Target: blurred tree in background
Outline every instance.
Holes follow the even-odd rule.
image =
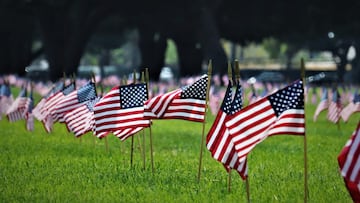
[[[104,0],[0,0],[0,38],[2,46],[0,46],[0,74],[14,73],[25,75],[25,68],[42,55],[49,63],[49,79],[56,81],[64,74],[74,74],[82,63],[96,64],[102,67],[113,65],[120,70],[142,70],[149,67],[152,80],[157,80],[162,67],[174,62],[180,76],[198,74],[202,72],[202,66],[212,59],[215,73],[226,74],[227,60],[235,58],[244,59],[246,47],[253,44],[261,45],[267,52],[268,59],[279,59],[287,70],[291,70],[297,66],[293,62],[299,51],[307,50],[310,58],[316,56],[315,52],[330,51],[336,64],[339,82],[343,82],[349,63],[351,67],[351,80],[357,82],[360,77],[359,57],[347,58],[350,47],[358,51],[360,31],[360,2],[355,0],[335,1],[316,0],[294,1],[276,0],[272,1],[258,0],[249,1],[227,0],[176,0],[171,2],[162,0],[147,1],[141,0],[126,1]],[[224,40],[230,43],[229,47],[224,46]]]

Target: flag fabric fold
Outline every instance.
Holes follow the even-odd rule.
[[[238,154],[240,162],[245,161],[247,154],[258,144],[269,136],[282,134],[299,135],[305,135],[305,124],[304,101],[304,97],[303,84],[301,80],[298,80],[290,85],[271,94],[244,108],[238,112],[232,115],[229,115],[225,123],[225,124],[228,129],[236,151]]]
[[[338,157],[338,163],[340,168],[340,172],[343,178],[346,186],[354,202],[360,202],[360,165],[360,123],[359,121],[356,129],[341,151]]]
[[[232,92],[232,86],[230,82],[229,82],[223,101],[214,122],[207,135],[206,144],[207,148],[211,153],[212,157],[223,164],[225,168],[229,171],[231,169],[235,169],[244,180],[247,176],[247,160],[240,162],[232,141],[229,135],[229,131],[225,124],[226,119],[228,115],[231,115],[239,111],[242,107],[242,89],[240,84],[238,84],[236,90],[234,98]]]
[[[145,111],[144,116],[148,119],[180,119],[192,121],[197,122],[203,122],[205,117],[206,103],[206,94],[207,90],[208,76],[204,75],[194,83],[185,87],[177,89],[162,95],[159,95],[145,102]]]
[[[106,133],[112,132],[115,135],[124,139],[130,136],[134,133],[134,129],[142,129],[151,125],[150,120],[144,118],[144,103],[147,99],[147,86],[144,82],[139,84],[133,84],[113,87],[100,101],[95,104],[94,108],[95,130],[95,135],[99,137],[103,136],[105,132]]]

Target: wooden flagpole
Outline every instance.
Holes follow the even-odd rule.
[[[142,130],[143,134],[142,132],[143,144],[143,168],[145,171],[146,161],[146,155],[145,148],[146,150],[145,141],[145,131],[144,129]],[[145,81],[145,74],[146,73],[142,72],[141,77],[142,83],[146,82]]]
[[[202,163],[202,159],[203,149],[205,133],[206,117],[207,112],[208,108],[209,95],[209,91],[211,82],[212,66],[212,62],[210,58],[208,66],[208,77],[206,93],[205,111],[204,115],[204,119],[202,129],[202,134],[200,150],[199,166],[198,171],[198,182],[200,182],[200,178]]]
[[[306,203],[308,199],[308,187],[307,170],[307,147],[306,130],[306,125],[305,112],[304,115],[304,131],[305,129],[304,138],[304,202]],[[301,77],[303,84],[303,90],[304,92],[305,82],[305,67],[304,60],[302,57],[301,62]],[[305,111],[305,100],[304,102],[304,113]]]
[[[228,72],[229,82],[232,83],[233,83],[232,76],[232,69],[231,64],[228,60]],[[231,168],[229,168],[228,171],[228,192],[232,191],[231,190]]]
[[[92,79],[95,85],[95,90],[96,96],[98,96],[96,82],[96,80],[94,72],[92,72],[91,77],[92,75]],[[96,145],[96,138],[97,137],[93,136],[94,144],[94,148]],[[102,95],[103,91],[102,86],[100,82],[101,93]]]
[[[152,136],[152,132],[151,123],[149,127],[150,141],[150,153],[151,159],[152,173],[154,173],[154,167],[153,152],[153,147]],[[149,72],[147,67],[145,70],[145,80],[147,84],[147,91],[149,95]],[[152,122],[151,119],[150,122]]]

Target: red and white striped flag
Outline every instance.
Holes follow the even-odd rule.
[[[42,120],[41,120],[47,132],[51,132],[52,130],[53,125],[54,121],[52,114],[54,114],[55,108],[56,110],[57,105],[65,96],[69,94],[75,90],[75,85],[76,84],[72,83],[71,84],[63,88],[64,89],[60,91],[47,98],[44,105],[41,109]]]
[[[144,119],[144,103],[147,99],[147,87],[145,83],[143,84],[135,84],[120,86],[113,87],[99,102],[95,104],[94,110],[95,126],[95,133],[97,137],[101,136],[105,133],[111,132],[118,136],[123,136],[128,137],[132,134],[123,135],[119,135],[123,132],[129,130],[129,134],[134,131],[128,129],[150,127],[150,120]]]
[[[322,90],[322,97],[316,109],[314,114],[313,119],[315,122],[317,119],[317,118],[321,112],[327,109],[328,109],[329,105],[328,95],[328,91],[327,88],[323,87]]]
[[[355,94],[353,100],[347,106],[343,108],[341,112],[341,116],[345,123],[346,122],[347,122],[350,117],[353,113],[360,112],[360,94]]]
[[[244,108],[238,112],[232,115],[229,115],[225,124],[228,129],[236,150],[238,154],[240,162],[245,161],[247,154],[259,143],[269,136],[282,134],[299,135],[305,135],[305,125],[304,102],[303,82],[300,79],[292,84]]]
[[[339,93],[337,89],[335,88],[333,91],[332,95],[332,99],[331,100],[328,108],[328,112],[327,116],[328,120],[334,123],[338,123],[340,119],[340,115],[342,110],[342,105]]]
[[[356,129],[340,153],[338,157],[338,162],[340,169],[341,174],[343,177],[347,188],[354,202],[360,202],[360,146],[360,123],[359,121]]]
[[[52,112],[53,122],[57,122],[55,121],[64,122],[64,114],[75,109],[83,105],[81,104],[83,103],[96,98],[97,93],[96,92],[95,83],[91,82],[89,82],[86,84],[78,89],[73,91],[64,97],[63,97],[61,101],[58,102],[55,108]]]
[[[64,116],[64,120],[69,131],[74,133],[75,137],[79,137],[84,134],[93,130],[94,124],[94,114],[93,110],[94,106],[100,99],[100,97],[96,98],[83,103],[77,108],[71,111],[67,112]]]
[[[207,135],[206,145],[208,149],[211,153],[213,158],[222,163],[227,170],[234,169],[238,172],[243,179],[246,179],[247,175],[247,160],[240,162],[233,143],[229,134],[229,130],[225,125],[225,121],[228,115],[234,114],[239,111],[242,107],[242,95],[241,86],[238,84],[234,98],[232,100],[232,86],[230,82],[229,83],[223,101],[212,126]]]
[[[162,95],[157,96],[145,102],[145,111],[144,116],[148,119],[180,119],[198,122],[203,122],[206,108],[206,94],[208,79],[207,74],[192,84],[183,88],[177,89]]]
[[[29,97],[26,97],[26,90],[27,89],[23,88],[17,97],[8,110],[6,114],[8,119],[10,122],[14,122],[25,118],[26,109],[26,105],[28,102]]]
[[[47,115],[47,113],[48,113],[46,108],[45,105],[48,99],[53,95],[58,93],[64,89],[64,83],[62,82],[58,82],[38,103],[34,108],[33,110],[33,114],[36,119],[40,121],[43,121]]]

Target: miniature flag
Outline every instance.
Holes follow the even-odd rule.
[[[187,86],[183,88],[177,89],[162,95],[157,96],[145,102],[145,111],[144,116],[148,119],[180,119],[198,122],[203,122],[206,108],[206,92],[208,80],[207,74],[191,85]]]
[[[143,84],[134,84],[121,86],[117,86],[111,89],[99,102],[95,104],[94,110],[95,126],[95,132],[96,136],[100,136],[102,133],[113,132],[118,132],[123,131],[128,129],[150,127],[150,121],[144,118],[144,103],[147,99],[147,87],[145,83]]]
[[[246,160],[242,162],[239,162],[239,159],[230,136],[229,135],[229,130],[225,125],[225,121],[228,115],[231,115],[239,111],[242,107],[242,93],[241,86],[238,84],[234,98],[232,100],[232,92],[231,88],[232,86],[230,82],[229,83],[223,101],[212,126],[208,133],[206,143],[208,149],[211,153],[214,159],[215,159],[222,163],[227,170],[231,169],[235,169],[240,175],[245,180],[247,176],[247,165]]]
[[[247,154],[259,143],[269,136],[281,134],[301,135],[305,135],[304,97],[303,84],[300,79],[292,84],[268,96],[263,98],[232,115],[229,115],[225,124],[228,129],[236,150],[238,154],[240,162],[245,161]]]

